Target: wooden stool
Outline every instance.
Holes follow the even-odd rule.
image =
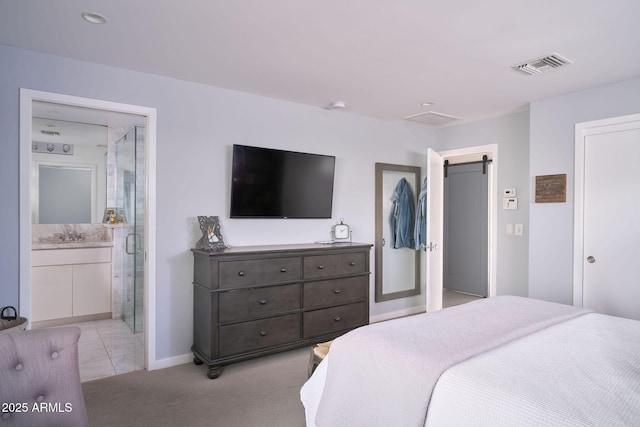
[[[308,378],[312,375],[316,368],[319,364],[325,358],[329,351],[332,341],[317,344],[312,347],[308,369]]]

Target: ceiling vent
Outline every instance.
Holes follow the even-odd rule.
[[[453,121],[459,120],[462,118],[458,117],[433,111],[424,112],[408,116],[402,119],[407,120],[434,126],[444,125]]]
[[[60,132],[56,131],[40,130],[41,133],[50,136],[59,136],[60,134]]]
[[[552,54],[542,57],[530,60],[524,63],[513,65],[512,68],[516,69],[528,74],[534,75],[549,71],[553,69],[573,63],[574,62],[554,52]]]

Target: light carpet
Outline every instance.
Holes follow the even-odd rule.
[[[225,366],[219,378],[212,380],[206,376],[207,366],[190,363],[155,371],[138,371],[88,382],[82,384],[86,406],[91,426],[181,426],[303,427],[305,423],[304,410],[299,397],[299,392],[307,377],[310,348],[306,347]]]

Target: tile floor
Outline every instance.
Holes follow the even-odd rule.
[[[134,334],[131,330],[123,321],[107,319],[74,324],[82,330],[79,342],[79,360],[81,381],[84,382],[137,370],[144,369],[144,356],[143,333]]]
[[[449,307],[462,304],[483,298],[482,297],[458,292],[444,288],[443,291],[443,308]]]

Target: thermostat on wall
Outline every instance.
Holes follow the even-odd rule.
[[[505,188],[503,193],[503,197],[506,198],[515,198],[517,195],[516,188]]]

